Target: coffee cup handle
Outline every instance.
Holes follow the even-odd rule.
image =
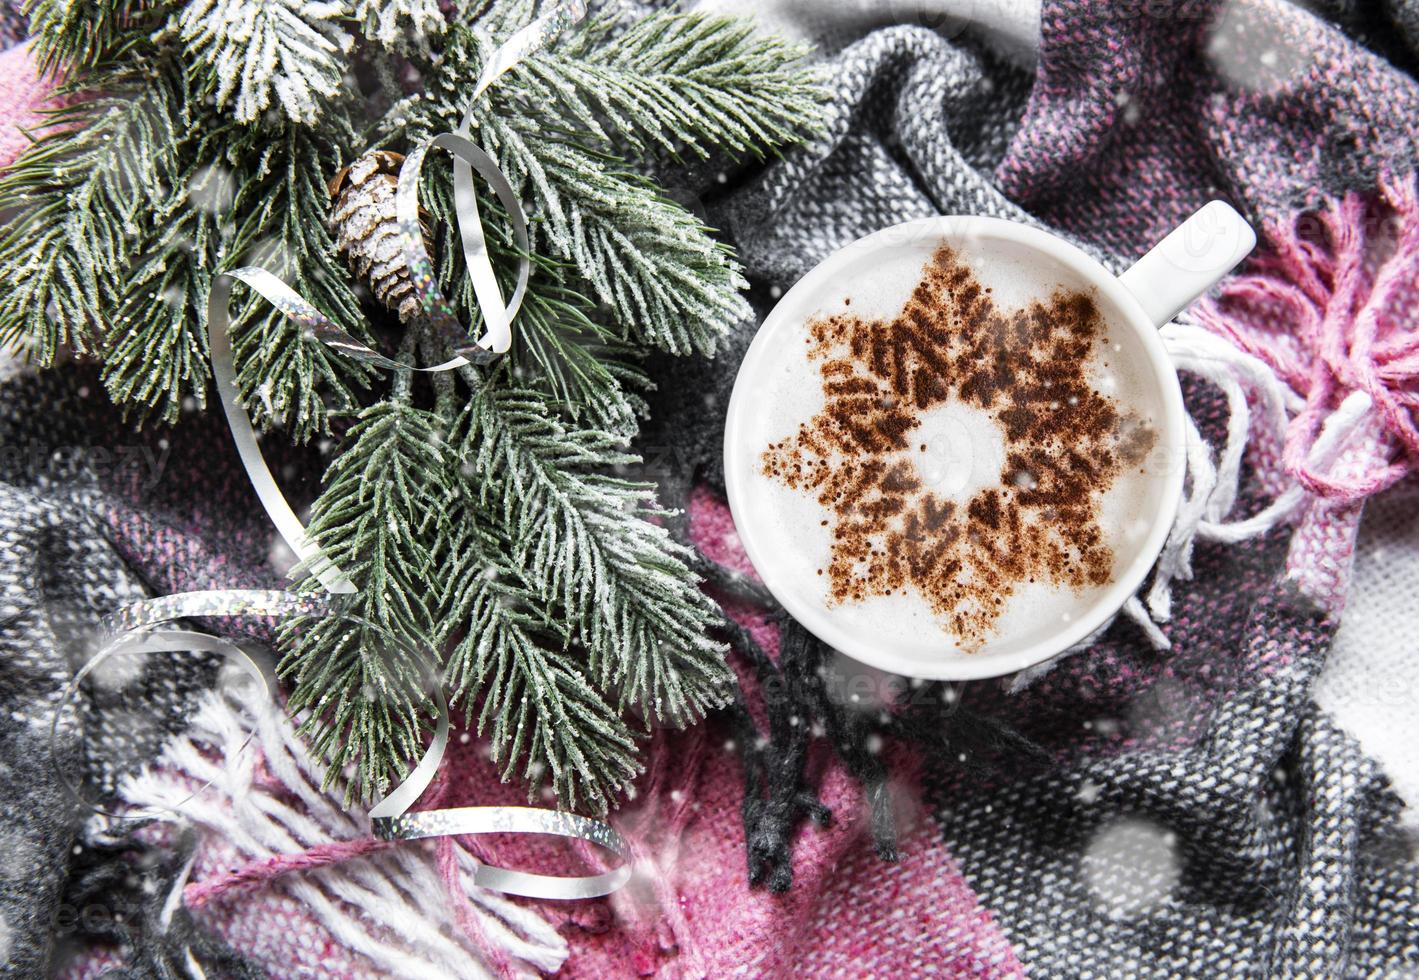
[[[1255,232],[1236,210],[1223,201],[1215,200],[1205,205],[1170,233],[1119,277],[1119,281],[1137,300],[1151,321],[1160,328],[1219,281],[1245,258],[1257,244]]]

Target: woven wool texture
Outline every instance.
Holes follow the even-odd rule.
[[[276,582],[267,560],[271,539],[234,457],[209,449],[228,437],[216,418],[198,419],[169,433],[136,434],[112,411],[92,369],[73,369],[13,378],[0,392],[0,549],[0,641],[6,666],[0,673],[0,701],[4,707],[6,779],[4,838],[16,860],[0,865],[0,915],[6,923],[10,967],[17,976],[33,975],[69,937],[52,931],[62,903],[63,869],[79,839],[83,813],[75,809],[51,770],[49,726],[67,678],[97,650],[100,619],[120,604],[154,592]],[[69,715],[60,729],[59,754],[71,780],[90,786],[85,795],[114,790],[120,779],[150,761],[168,738],[183,728],[186,713],[215,674],[215,664],[197,657],[189,661],[154,660],[131,668],[121,664],[86,705],[80,728]],[[248,516],[231,521],[218,517],[230,507]],[[198,527],[212,527],[212,538],[196,533]]]
[[[991,684],[966,685],[962,697],[991,707],[1052,752],[1057,764],[1041,773],[1003,771],[996,786],[962,778],[946,756],[926,760],[921,782],[948,852],[1013,950],[1015,962],[971,973],[1103,976],[1384,974],[1414,963],[1414,870],[1393,819],[1397,804],[1378,769],[1315,706],[1309,694],[1334,629],[1317,600],[1334,607],[1331,583],[1345,589],[1357,508],[1317,508],[1308,519],[1309,534],[1325,543],[1294,558],[1284,528],[1251,545],[1198,545],[1192,582],[1175,584],[1169,653],[1158,656],[1126,622],[1021,695],[1006,695]],[[1419,96],[1413,78],[1384,59],[1414,63],[1403,48],[1377,56],[1357,39],[1376,28],[1339,9],[1339,23],[1282,3],[1134,5],[1046,2],[1037,75],[1021,112],[1021,75],[992,57],[912,26],[883,29],[844,49],[832,62],[837,99],[826,137],[709,209],[738,243],[757,282],[783,290],[832,250],[888,223],[936,213],[984,213],[1037,222],[1082,244],[1111,268],[1121,269],[1193,209],[1216,195],[1231,200],[1263,226],[1357,190],[1373,193],[1380,175],[1412,173]],[[1287,483],[1264,444],[1251,459],[1238,514],[1252,513]],[[706,446],[706,473],[716,479],[717,417],[688,399],[661,438],[668,444],[681,419],[700,418],[701,430],[680,445]],[[892,966],[886,944],[867,930],[827,941],[869,972]],[[1188,407],[1215,445],[1223,425],[1214,391],[1192,383]],[[733,351],[713,376],[666,387],[727,397],[736,361]],[[1325,595],[1305,595],[1283,579],[1324,583]]]
[[[655,738],[647,750],[669,775],[631,800],[616,821],[645,852],[632,886],[604,903],[530,903],[568,942],[562,975],[947,976],[1391,976],[1419,968],[1419,907],[1415,869],[1384,774],[1315,704],[1311,692],[1336,628],[1328,607],[1295,586],[1291,533],[1283,527],[1247,544],[1198,543],[1191,578],[1176,581],[1163,654],[1129,621],[1017,694],[998,681],[961,685],[956,696],[1024,733],[1046,751],[1047,763],[1007,756],[986,779],[908,744],[884,746],[900,828],[901,861],[884,864],[867,846],[864,791],[820,746],[809,763],[835,822],[797,835],[792,890],[781,896],[746,885],[739,768],[721,727]],[[1338,5],[1327,13],[1256,1],[1127,4],[1070,0],[1044,3],[1037,74],[1021,70],[963,38],[908,25],[878,29],[827,57],[834,95],[824,136],[759,171],[702,185],[709,219],[740,247],[761,308],[833,249],[892,222],[938,213],[981,213],[1034,222],[1080,243],[1118,270],[1205,199],[1223,195],[1259,222],[1283,219],[1352,190],[1372,192],[1381,172],[1412,173],[1419,102],[1404,31],[1415,23],[1414,3],[1389,3],[1392,16]],[[92,372],[72,366],[0,387],[0,446],[27,447],[3,476],[0,631],[4,761],[26,796],[0,803],[6,860],[0,867],[0,942],[8,975],[35,976],[75,939],[53,931],[78,830],[44,768],[39,717],[85,649],[80,637],[115,603],[142,592],[275,584],[269,531],[215,416],[186,418],[176,429],[132,435],[100,396]],[[744,324],[715,362],[657,366],[662,393],[646,453],[676,487],[705,478],[690,506],[695,541],[710,558],[748,570],[726,511],[716,496],[723,406],[754,324]],[[373,971],[310,918],[287,930],[295,942],[340,944],[327,955],[283,955],[279,936],[252,934],[251,921],[292,921],[296,883],[277,880],[203,910],[201,923],[278,976],[357,975]],[[108,786],[155,757],[165,729],[133,731],[94,705],[83,721],[89,779]],[[107,464],[81,480],[48,476],[54,449],[145,447],[166,458],[157,481]],[[1318,515],[1306,561],[1335,563],[1327,580],[1344,590],[1355,522]],[[451,755],[456,803],[513,802],[468,743]],[[1263,440],[1249,456],[1237,513],[1253,513],[1284,488],[1287,477]],[[153,666],[145,682],[157,718],[194,704],[202,668],[176,674]],[[1189,380],[1185,396],[1204,437],[1220,443],[1226,405],[1209,386]],[[319,459],[277,448],[267,447],[296,496],[309,493]],[[228,844],[216,836],[198,851],[198,885],[219,875]],[[775,633],[761,612],[735,610],[771,651]],[[387,861],[342,871],[349,876],[392,875]],[[501,845],[492,856],[514,864],[533,855]],[[84,976],[116,956],[108,949],[75,970]],[[319,872],[326,888],[343,873],[338,866]]]

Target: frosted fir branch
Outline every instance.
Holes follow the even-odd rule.
[[[340,21],[351,13],[343,0],[190,0],[178,16],[179,34],[196,66],[206,72],[213,85],[213,96],[219,108],[231,106],[236,119],[243,123],[254,123],[275,100],[290,121],[313,126],[320,118],[323,102],[339,93],[348,67],[346,57],[354,40],[340,28]]]
[[[707,159],[712,147],[734,155],[761,156],[800,139],[820,115],[828,94],[820,71],[807,65],[810,48],[762,34],[749,20],[674,11],[657,11],[620,30],[616,20],[604,16],[536,58],[526,59],[516,70],[517,99],[556,119],[572,119],[596,141],[622,140],[638,153],[657,147],[675,156],[687,154]]]
[[[724,331],[750,314],[738,265],[698,219],[630,169],[617,155],[655,149],[676,156],[707,156],[711,148],[733,154],[768,152],[801,138],[818,116],[823,94],[820,78],[805,65],[803,49],[759,37],[743,21],[666,11],[625,27],[604,18],[549,50],[529,57],[501,79],[473,112],[478,135],[537,209],[536,246],[572,263],[594,297],[609,307],[626,340],[676,353],[713,353]],[[389,118],[416,139],[453,125],[465,107],[470,87],[494,45],[477,32],[458,24],[423,93],[398,105]],[[499,4],[478,27],[502,30],[514,24],[525,3]]]
[[[443,33],[447,25],[437,0],[355,0],[353,12],[364,36],[392,51],[406,52],[416,49],[426,49],[431,39]]]
[[[616,331],[588,315],[594,303],[569,284],[566,266],[534,256],[529,292],[518,316],[511,356],[514,379],[545,394],[572,420],[630,436],[646,406],[640,394],[652,385],[638,362],[638,350],[618,338]],[[476,336],[480,319],[477,301],[464,267],[452,197],[451,169],[445,159],[426,162],[421,199],[429,212],[441,244],[436,250],[439,278],[461,316]],[[505,290],[509,289],[518,256],[505,219],[492,201],[484,212],[489,248],[501,272]]]
[[[729,249],[709,236],[709,230],[680,204],[664,196],[649,179],[631,172],[620,160],[579,147],[568,137],[526,120],[505,118],[483,105],[474,113],[481,141],[497,157],[504,172],[535,205],[534,251],[547,251],[574,267],[581,286],[607,307],[618,328],[617,337],[642,348],[653,347],[677,354],[712,354],[725,332],[752,312],[741,293],[745,283]],[[452,123],[451,104],[441,103],[419,114],[418,133]],[[447,252],[457,250],[456,230],[442,222],[439,231]],[[488,208],[496,215],[496,201],[487,200]]]
[[[572,262],[597,299],[609,306],[627,338],[671,353],[712,355],[726,331],[752,313],[741,291],[747,285],[729,249],[709,236],[709,229],[680,204],[664,196],[650,180],[632,173],[569,141],[531,131],[520,131],[516,123],[488,113],[479,117],[505,171],[516,176],[537,203],[542,220],[537,229],[552,250]]]
[[[358,789],[384,788],[404,763],[413,759],[430,703],[428,693],[436,680],[436,663],[424,640],[435,632],[435,607],[429,584],[438,577],[433,551],[447,533],[445,504],[451,492],[439,418],[395,398],[364,410],[325,475],[325,488],[313,505],[309,531],[326,555],[360,587],[347,610],[357,620],[334,618],[287,629],[281,671],[295,681],[289,707],[312,712],[302,729],[313,736],[316,749],[336,769],[357,762]]]
[[[293,125],[248,131],[235,144],[236,155],[243,160],[243,174],[230,211],[241,218],[233,233],[226,266],[257,264],[277,274],[345,330],[368,344],[375,342],[347,274],[335,255],[326,221],[329,197],[326,180],[349,154],[355,138],[351,123],[334,107],[317,130]],[[256,426],[284,428],[293,441],[300,443],[329,432],[331,417],[357,409],[361,390],[369,387],[380,374],[370,366],[341,355],[303,335],[301,329],[265,302],[253,302],[235,313],[232,329],[239,388]]]
[[[205,156],[198,148],[229,139],[232,132],[212,119],[194,119],[189,104],[194,98],[186,76],[177,65],[168,62],[164,74],[138,99],[140,103],[166,92],[162,112],[150,112],[136,142],[161,154],[160,165],[127,173],[120,193],[132,203],[127,219],[133,245],[121,260],[110,263],[103,278],[108,287],[100,312],[108,328],[102,348],[102,379],[113,400],[139,419],[154,415],[166,422],[176,421],[188,397],[196,407],[204,407],[209,369],[205,317],[206,298],[221,251],[218,215],[197,203],[202,195],[219,192],[211,186],[216,171],[198,162]]]
[[[11,213],[0,237],[0,342],[19,342],[44,366],[68,345],[81,352],[100,349],[105,331],[126,293],[124,275],[155,227],[147,215],[153,201],[168,200],[179,161],[180,134],[186,91],[180,71],[158,70],[150,82],[137,72],[113,74],[110,92],[47,114],[45,136],[30,147],[0,179],[0,210]]]
[[[212,140],[189,137],[191,89],[177,65],[168,65],[166,90],[162,82],[150,86],[139,103],[166,91],[168,97],[157,100],[163,111],[150,111],[134,142],[157,155],[152,164],[128,171],[114,193],[131,202],[126,218],[132,245],[124,256],[107,264],[102,279],[107,289],[99,311],[107,328],[103,341],[101,378],[111,397],[131,416],[175,421],[189,397],[197,408],[205,405],[206,383],[210,373],[204,311],[211,278],[221,253],[220,216],[196,202],[212,189],[201,182],[212,178],[213,169],[191,162],[206,155],[194,150]],[[232,137],[224,125],[210,134],[220,141]],[[93,207],[101,212],[108,206],[95,201]]]
[[[360,587],[361,615],[377,625],[403,636],[420,637],[430,635],[434,621],[426,588],[434,569],[432,542],[437,540],[443,503],[451,491],[445,474],[450,470],[444,455],[442,424],[435,414],[389,399],[363,410],[345,440],[345,447],[325,471],[325,488],[313,505],[309,532],[329,558]]]
[[[594,51],[619,42],[613,31],[587,42],[587,63],[547,106],[532,103],[558,73],[512,72],[494,90],[497,124],[479,120],[479,133],[534,204],[534,275],[511,357],[492,370],[463,376],[476,390],[471,405],[451,377],[434,378],[435,411],[428,412],[397,374],[394,395],[360,414],[315,506],[312,534],[361,586],[356,612],[368,627],[337,618],[287,626],[283,666],[317,751],[338,769],[351,766],[358,796],[384,788],[416,756],[429,723],[433,661],[443,656],[443,681],[488,732],[505,775],[551,785],[565,805],[601,809],[636,772],[633,733],[620,712],[632,705],[647,718],[686,724],[728,697],[722,648],[705,638],[717,618],[680,551],[660,528],[651,487],[619,478],[647,382],[638,360],[647,347],[704,351],[745,310],[733,261],[694,218],[636,173],[617,153],[695,153],[681,138],[724,150],[782,145],[770,106],[756,130],[736,114],[752,103],[752,80],[716,79],[728,102],[701,93],[674,74],[680,62],[711,78],[712,66],[695,60],[690,21],[671,23],[603,64]],[[334,98],[346,72],[344,24],[383,31],[370,3],[287,0],[191,0],[157,33],[56,28],[66,50],[100,65],[85,81],[121,116],[165,85],[180,86],[163,111],[169,129],[139,132],[132,161],[109,167],[100,126],[86,124],[72,142],[46,140],[0,197],[14,205],[17,224],[0,231],[0,332],[17,331],[51,352],[70,342],[99,351],[114,395],[170,419],[188,393],[200,400],[205,380],[205,288],[217,268],[271,258],[300,291],[353,333],[364,327],[347,277],[330,255],[323,181],[360,149],[347,116],[355,101]],[[297,441],[328,428],[330,412],[351,409],[367,369],[306,342],[283,319],[249,296],[234,330],[240,386],[259,423],[285,426]],[[430,66],[428,98],[402,139],[458,115],[486,51],[460,26],[465,55]],[[476,332],[478,307],[462,273],[445,168],[439,190],[423,198],[437,216],[439,276]],[[505,216],[480,187],[495,266],[509,289],[516,256]],[[746,56],[734,70],[773,74],[771,53]],[[388,644],[390,633],[439,648],[425,657]],[[528,3],[497,4],[511,30],[525,22]],[[788,79],[772,98],[787,107],[804,94]],[[436,343],[413,324],[405,341]],[[726,36],[723,58],[747,42]],[[227,183],[227,200],[213,207],[213,190]],[[716,117],[695,134],[696,114]]]
[[[130,415],[144,418],[151,415],[170,423],[177,420],[187,398],[196,409],[206,406],[206,383],[210,374],[208,345],[204,322],[212,269],[217,265],[217,233],[211,217],[191,210],[181,198],[167,200],[154,216],[159,219],[144,238],[122,276],[115,279],[116,296],[105,304],[111,326],[103,351],[102,380],[112,399]]]
[[[429,665],[407,655],[403,646],[392,643],[386,634],[343,617],[287,620],[281,627],[281,645],[287,652],[278,669],[294,682],[287,707],[294,713],[304,712],[299,734],[310,740],[312,753],[327,764],[322,787],[330,786],[344,773],[349,775],[345,802],[374,799],[387,793],[390,787],[406,774],[423,751],[425,736],[434,719]]]
[[[568,429],[534,392],[486,387],[474,395],[451,437],[462,450],[473,493],[483,507],[500,504],[501,523],[511,538],[516,565],[545,601],[563,606],[588,652],[588,671],[600,690],[618,692],[620,705],[635,705],[645,716],[685,725],[727,701],[730,677],[723,659],[724,647],[707,637],[717,615],[685,562],[685,553],[664,528],[647,520],[657,513],[652,487],[607,474],[607,469],[634,464],[638,459],[624,450],[624,441],[612,433]]]
[[[520,777],[528,786],[529,801],[535,800],[538,787],[548,784],[563,807],[605,813],[614,796],[640,772],[634,736],[613,706],[587,679],[584,652],[572,646],[569,626],[548,614],[544,600],[506,559],[508,544],[491,531],[479,530],[476,511],[461,508],[454,519],[460,533],[449,541],[444,562],[441,618],[446,625],[442,645],[449,646],[443,677],[452,703],[462,705],[469,720],[476,716],[479,733],[486,734],[504,781]]]
[[[24,0],[20,7],[29,20],[33,51],[42,72],[47,73],[76,69],[89,70],[116,61],[135,46],[142,46],[158,20],[164,15],[167,4],[158,0]]]

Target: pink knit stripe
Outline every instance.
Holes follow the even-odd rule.
[[[957,870],[917,793],[916,757],[899,750],[891,758],[902,830],[902,857],[896,865],[880,861],[867,843],[867,806],[861,786],[837,764],[818,757],[821,797],[835,815],[831,827],[805,827],[793,845],[794,886],[783,896],[747,886],[744,832],[736,818],[743,789],[738,761],[731,748],[711,741],[695,745],[702,732],[657,736],[642,791],[617,824],[633,843],[639,875],[612,903],[623,923],[660,915],[670,924],[674,942],[648,948],[643,939],[627,947],[619,936],[575,931],[568,935],[575,951],[564,970],[569,976],[609,976],[631,958],[646,976],[664,966],[687,976],[840,974],[881,976],[918,975],[930,966],[948,976],[1022,977],[1023,971],[1008,941]],[[691,497],[691,535],[705,554],[730,567],[751,572],[726,506],[702,487]],[[759,616],[747,623],[772,655],[777,651],[777,633]],[[873,928],[842,928],[837,916],[850,910]]]
[[[13,47],[0,54],[0,171],[9,166],[32,144],[29,133],[42,127],[45,121],[42,110],[51,103],[56,80],[39,74],[38,66],[31,54],[31,45],[27,42]]]
[[[858,963],[892,963],[894,975],[986,978],[1025,977],[1025,969],[989,911],[982,906],[940,839],[933,822],[924,820],[901,838],[901,858],[895,865],[882,864],[865,844],[847,854],[817,906],[801,965],[804,976],[856,976]]]

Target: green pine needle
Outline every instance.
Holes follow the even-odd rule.
[[[98,348],[112,330],[123,330],[128,285],[125,276],[159,226],[148,218],[153,194],[166,201],[180,163],[178,140],[186,94],[184,77],[169,64],[115,73],[110,93],[48,113],[44,138],[28,149],[0,179],[0,211],[12,212],[0,241],[0,341],[21,342],[43,366],[50,364],[65,346],[86,352]]]
[[[94,69],[117,61],[137,47],[142,46],[153,28],[173,5],[169,2],[130,2],[126,0],[88,0],[84,2],[69,0],[25,0],[21,11],[28,16],[34,53],[42,72],[49,73],[71,68]]]
[[[452,492],[438,418],[395,399],[377,404],[362,412],[325,476],[326,487],[313,506],[309,532],[325,552],[360,588],[347,610],[361,625],[343,619],[300,624],[286,632],[290,645],[280,669],[295,681],[289,704],[294,711],[308,711],[306,730],[318,734],[314,745],[336,773],[351,763],[357,764],[354,792],[386,788],[396,772],[418,755],[413,750],[429,707],[435,655],[414,657],[434,631],[437,612],[429,584],[441,574],[434,560],[434,544],[446,530],[446,502]],[[381,744],[374,736],[394,738]]]
[[[516,68],[518,99],[534,106],[551,119],[576,122],[597,144],[619,138],[638,153],[658,148],[676,156],[687,154],[708,159],[712,148],[738,155],[760,156],[801,139],[805,120],[812,119],[827,96],[818,76],[804,65],[809,49],[762,35],[747,20],[660,10],[617,32],[615,20],[605,17],[538,57],[526,60]]]
[[[772,150],[803,136],[803,120],[816,118],[823,93],[817,73],[803,64],[804,49],[760,37],[741,21],[667,11],[650,16],[615,35],[611,20],[598,21],[570,42],[528,58],[492,86],[489,100],[474,106],[476,132],[503,169],[535,204],[538,236],[554,254],[573,264],[591,294],[609,307],[626,338],[676,354],[712,354],[725,330],[752,314],[740,292],[745,284],[729,253],[697,218],[623,163],[620,154],[656,147],[675,155]],[[391,117],[406,122],[415,137],[453,127],[491,45],[471,26],[456,27],[426,93],[401,105]]]
[[[229,110],[239,123],[255,124],[269,108],[297,124],[313,126],[318,122],[328,101],[336,97],[344,86],[352,40],[339,23],[347,12],[343,3],[314,3],[307,0],[189,0],[176,17],[176,29],[186,46],[186,54],[206,83],[205,91],[220,109]]]
[[[503,779],[523,778],[532,801],[540,784],[548,783],[564,806],[604,814],[614,796],[641,771],[631,730],[588,679],[584,652],[573,646],[567,624],[549,615],[542,598],[503,557],[507,546],[489,532],[479,532],[474,510],[460,511],[458,535],[451,540],[443,573],[442,611],[446,638],[452,644],[443,675],[453,703],[463,705],[470,720],[476,712],[478,730],[490,737],[495,762],[502,766]]]
[[[274,272],[343,329],[367,343],[375,343],[346,272],[336,258],[326,223],[330,199],[326,182],[348,156],[354,135],[344,115],[332,109],[320,131],[293,125],[253,131],[235,150],[245,169],[230,210],[242,220],[233,233],[226,267],[255,264]],[[263,300],[254,299],[233,322],[234,356],[239,366],[238,386],[257,426],[284,428],[297,443],[329,432],[331,416],[354,411],[360,404],[359,394],[379,376],[369,365],[353,360],[309,339],[289,320]]]

